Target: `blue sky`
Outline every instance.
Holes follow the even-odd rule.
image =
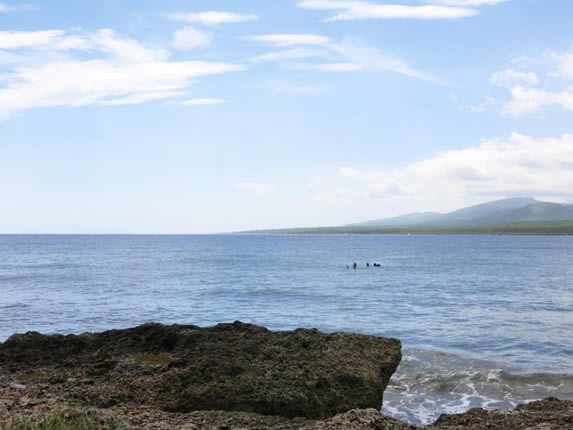
[[[298,226],[338,225],[415,211],[444,211],[504,197],[529,196],[552,201],[573,203],[573,2],[567,0],[410,0],[366,1],[344,0],[165,0],[27,1],[0,1],[0,233],[201,233]]]

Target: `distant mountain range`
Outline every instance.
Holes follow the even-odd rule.
[[[490,202],[464,208],[448,213],[427,212],[419,213],[413,213],[391,218],[386,218],[348,225],[348,227],[395,227],[418,226],[469,226],[473,227],[525,223],[539,223],[573,221],[573,204],[561,204],[546,202],[541,202],[532,198],[510,198]]]
[[[411,233],[424,234],[468,233],[477,234],[562,234],[573,235],[573,204],[562,204],[538,201],[532,198],[523,198],[519,197],[499,200],[460,209],[449,213],[427,212],[412,213],[390,218],[377,219],[364,222],[334,227],[297,228],[257,231],[251,233],[292,234],[403,234]]]

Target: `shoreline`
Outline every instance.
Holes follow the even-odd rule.
[[[5,424],[19,416],[37,421],[48,415],[65,410],[70,414],[87,414],[102,422],[116,421],[129,429],[150,429],[163,423],[174,429],[224,428],[315,429],[376,428],[398,430],[422,428],[379,413],[385,387],[401,359],[399,340],[345,333],[324,334],[316,330],[300,329],[289,332],[273,332],[261,327],[236,322],[208,328],[189,326],[148,324],[130,329],[65,336],[61,335],[45,336],[35,333],[12,336],[0,346],[0,424]],[[457,415],[443,415],[430,428],[449,429],[463,421],[478,429],[483,422],[500,421],[506,429],[519,422],[530,422],[560,425],[573,417],[573,402],[548,399],[511,410],[473,410]]]

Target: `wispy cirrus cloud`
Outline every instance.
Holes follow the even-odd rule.
[[[60,30],[46,30],[42,31],[0,31],[0,50],[16,50],[28,48],[38,49],[65,50],[79,49],[87,46],[87,41],[84,37],[68,34],[64,31]]]
[[[503,3],[509,2],[511,0],[425,0],[429,3],[440,4],[450,6],[468,7],[491,6]]]
[[[254,36],[248,36],[247,39],[276,46],[281,48],[295,46],[326,46],[330,43],[330,39],[327,37],[315,34],[293,33],[295,34],[270,34]]]
[[[255,63],[280,62],[299,61],[308,58],[318,58],[324,56],[325,52],[321,50],[298,47],[298,48],[285,49],[278,51],[273,51],[252,57],[250,60]]]
[[[202,12],[171,13],[167,15],[167,18],[176,21],[188,23],[186,27],[179,29],[173,34],[172,47],[177,50],[184,51],[188,51],[201,48],[205,48],[211,45],[213,40],[213,33],[205,30],[204,27],[213,28],[225,24],[242,23],[257,20],[258,16],[254,14],[243,14],[226,11],[206,11]],[[198,26],[203,28],[197,28]]]
[[[497,5],[511,0],[425,0],[423,5],[416,1],[411,4],[391,3],[383,3],[355,0],[301,0],[297,3],[300,8],[330,11],[333,13],[325,20],[329,22],[340,21],[386,19],[445,20],[462,19],[480,14],[480,7]]]
[[[258,16],[255,14],[243,14],[225,11],[206,11],[204,12],[172,13],[168,15],[169,18],[178,21],[180,21],[192,24],[198,24],[206,26],[215,26],[223,24],[242,23],[257,20]]]
[[[196,99],[190,99],[186,100],[182,103],[183,105],[196,106],[214,105],[223,104],[225,103],[225,100],[218,98],[198,98]]]
[[[383,19],[405,19],[434,20],[439,19],[444,20],[465,18],[479,14],[479,10],[474,8],[457,5],[456,4],[448,5],[441,2],[437,4],[417,4],[413,5],[393,4],[385,4],[354,0],[303,0],[298,2],[298,7],[308,9],[325,10],[334,12],[325,20],[330,22],[341,21]]]
[[[18,63],[2,73],[2,85],[0,89],[0,118],[29,109],[57,107],[75,107],[91,105],[113,105],[136,104],[185,96],[197,79],[212,75],[242,71],[244,67],[236,64],[206,61],[174,61],[170,59],[170,52],[166,48],[144,44],[136,40],[124,37],[109,29],[104,29],[89,33],[79,33],[56,30],[36,32],[0,32],[0,52],[14,53],[29,60]]]
[[[358,39],[352,38],[346,38],[332,48],[351,63],[360,65],[364,70],[392,72],[411,78],[424,81],[439,84],[443,84],[440,79],[432,75],[417,69],[412,66],[405,60],[386,54],[377,48],[373,47]]]
[[[340,41],[334,41],[327,37],[316,34],[270,34],[246,37],[247,39],[275,47],[281,50],[268,52],[250,59],[254,62],[288,62],[292,68],[299,70],[309,70],[323,72],[349,72],[361,70],[366,70],[382,72],[391,72],[417,79],[437,83],[441,83],[440,79],[416,69],[411,66],[404,60],[388,55],[356,38],[346,38]],[[313,59],[319,61],[309,61]]]
[[[5,3],[4,2],[0,2],[0,13],[26,12],[28,12],[37,10],[36,8],[30,5],[26,4],[18,4],[14,5]]]

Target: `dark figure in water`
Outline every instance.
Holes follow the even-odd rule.
[[[352,267],[354,268],[352,269],[357,269],[357,264],[358,263],[354,262]]]
[[[367,261],[366,266],[366,267],[370,267],[370,265]]]
[[[376,267],[381,267],[381,264],[377,263],[374,263],[373,266]]]

